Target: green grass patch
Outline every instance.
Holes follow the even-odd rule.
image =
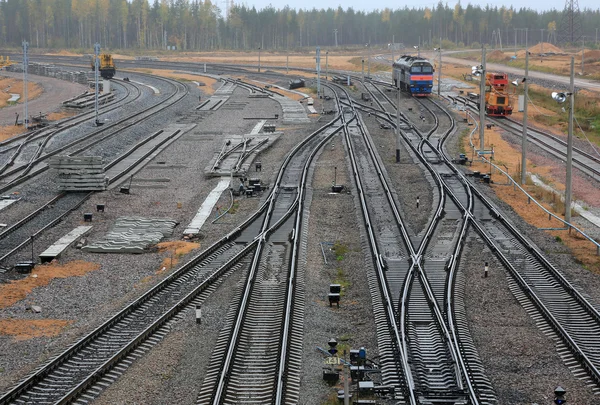
[[[465,139],[469,134],[471,130],[470,128],[466,128],[460,133],[459,138],[459,149],[460,153],[467,154],[467,150],[465,149],[464,142]]]
[[[339,284],[341,287],[340,297],[345,295],[345,291],[350,287],[350,282],[347,278],[342,268],[337,268],[336,271],[336,276],[333,281],[333,284]]]
[[[336,241],[333,246],[332,249],[335,255],[337,260],[340,261],[344,259],[344,255],[349,251],[347,246]]]

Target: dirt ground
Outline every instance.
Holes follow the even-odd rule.
[[[164,61],[196,62],[217,63],[258,64],[258,51],[254,52],[238,53],[217,52],[219,53],[178,53],[177,56],[170,56],[159,58]],[[326,61],[330,69],[341,70],[354,70],[359,67],[351,61],[358,56],[355,54],[332,54],[332,51],[326,59],[325,52],[321,51],[321,66],[324,70]],[[289,53],[289,66],[308,68],[314,67],[316,63],[316,56],[313,54],[303,54]],[[261,66],[286,66],[287,54],[282,52],[277,54],[268,52],[261,52],[260,57]]]
[[[10,78],[0,78],[0,108],[4,107],[8,105],[8,101],[11,97],[11,93],[16,94],[20,94],[21,98],[17,102],[17,104],[22,104],[24,100],[23,91],[23,81],[18,79]],[[32,100],[40,96],[43,92],[43,88],[37,84],[29,82],[27,87],[28,91],[28,100]]]
[[[531,69],[551,72],[561,74],[569,74],[571,56],[575,56],[574,67],[576,75],[582,76],[582,49],[562,49],[552,44],[544,42],[529,47],[529,65]],[[600,78],[600,50],[593,50],[587,49],[583,51],[583,76],[590,76],[593,78]],[[515,52],[502,52],[497,49],[487,54],[487,60],[492,62],[505,63],[509,66],[516,63],[524,63],[525,59],[525,50],[520,50],[516,52],[516,61],[510,58],[515,57]],[[555,53],[553,56],[547,53]]]

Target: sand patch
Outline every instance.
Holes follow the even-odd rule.
[[[214,94],[215,89],[214,86],[218,81],[212,78],[199,74],[195,75],[195,74],[186,73],[175,70],[151,69],[128,69],[128,71],[140,72],[173,79],[181,81],[195,81],[206,84],[203,86],[198,86],[198,88],[202,90],[202,92],[210,95]]]
[[[15,78],[0,78],[0,108],[4,107],[8,105],[8,101],[11,97],[11,94],[17,94],[21,95],[20,99],[15,103],[20,104],[24,103],[23,86],[23,81]],[[28,82],[28,100],[32,100],[40,96],[43,91],[43,87],[36,83]]]
[[[536,53],[534,54],[543,53],[564,53],[564,50],[550,43],[544,42],[542,43],[538,43],[535,45],[528,48],[531,53]],[[518,56],[525,56],[525,51],[523,50],[517,53]]]
[[[55,55],[60,56],[69,56],[74,57],[83,56],[83,54],[75,53],[65,50],[61,50],[57,52],[50,52],[43,54],[49,56]]]
[[[38,265],[33,269],[32,273],[25,278],[20,280],[13,280],[6,284],[0,286],[0,308],[6,308],[25,298],[31,292],[37,287],[46,286],[55,278],[64,278],[84,275],[89,272],[100,268],[100,264],[81,261],[75,261],[64,264],[52,263],[49,264]]]
[[[3,141],[13,137],[14,136],[24,133],[26,131],[24,126],[19,126],[12,125],[8,126],[0,127],[0,141]]]
[[[73,112],[54,112],[47,115],[47,119],[50,121],[55,121],[70,117],[77,115],[77,113]]]
[[[207,63],[221,63],[255,65],[258,66],[258,51],[251,52],[205,52],[201,53],[187,52],[160,58],[161,61],[173,61]],[[330,69],[343,70],[353,70],[357,69],[357,65],[349,60],[357,57],[357,54],[339,54],[330,52],[327,58],[323,49],[321,52],[321,67],[323,71],[325,70],[326,58]],[[288,53],[284,52],[279,53],[273,52],[261,52],[260,57],[261,67],[276,66],[285,66],[288,59]],[[289,53],[289,66],[308,68],[316,68],[316,57],[314,53],[310,54],[303,54]]]
[[[28,319],[5,319],[0,321],[0,335],[5,335],[12,336],[17,340],[26,340],[43,336],[50,337],[58,335],[64,328],[74,321],[45,319],[34,320]]]
[[[26,132],[25,127],[21,125],[17,126],[13,125],[6,126],[0,127],[0,141],[6,140],[15,136]],[[65,118],[77,115],[77,113],[73,112],[55,112],[47,115],[48,121],[56,121]]]

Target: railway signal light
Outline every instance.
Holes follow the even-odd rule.
[[[554,390],[555,400],[554,398],[554,403],[558,405],[566,404],[567,400],[564,397],[566,393],[566,390],[560,386],[559,386]]]
[[[328,343],[329,347],[328,352],[332,355],[330,356],[334,356],[336,355],[338,351],[337,348],[336,349],[338,343],[337,342],[334,338],[331,338]]]
[[[560,103],[564,103],[566,100],[568,95],[571,95],[571,93],[557,92],[552,92],[552,97],[556,102]]]
[[[511,82],[515,87],[518,87],[519,86],[519,81],[517,80],[515,80]],[[523,83],[525,83],[527,79],[525,78],[523,78],[520,82]]]

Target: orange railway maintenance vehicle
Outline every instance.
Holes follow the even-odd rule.
[[[510,102],[510,98],[508,92],[508,75],[505,73],[496,73],[486,72],[485,95],[485,111],[488,116],[497,116],[499,117],[511,115],[513,108]]]

